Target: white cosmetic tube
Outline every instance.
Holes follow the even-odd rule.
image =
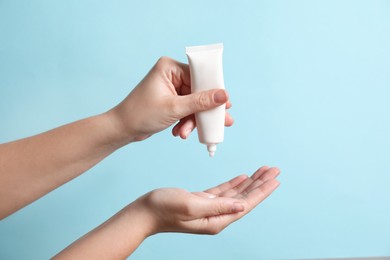
[[[186,47],[186,54],[189,62],[191,81],[191,92],[195,93],[212,89],[225,89],[224,82],[222,60],[223,44],[213,44],[211,45],[198,46],[190,47]],[[195,115],[198,132],[199,141],[207,146],[210,157],[213,157],[215,153],[217,144],[222,142],[224,138],[225,106],[223,105],[207,111],[196,113]]]

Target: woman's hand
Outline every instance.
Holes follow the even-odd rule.
[[[177,232],[207,234],[217,234],[230,224],[248,213],[268,196],[279,186],[279,182],[275,179],[278,175],[280,171],[276,168],[269,168],[265,166],[256,171],[250,178],[245,175],[238,176],[227,182],[202,192],[195,192],[191,193],[181,189],[158,189],[151,192],[138,199],[135,203],[142,203],[152,217],[148,219],[154,219],[154,229],[152,233],[167,232]]]
[[[0,209],[0,219],[4,218],[61,185],[82,174],[116,150],[132,141],[142,140],[166,128],[178,121],[180,122],[173,128],[173,134],[186,138],[195,126],[193,113],[222,105],[230,106],[227,94],[224,90],[213,90],[194,94],[190,94],[190,78],[188,65],[180,63],[169,58],[161,58],[146,76],[130,94],[116,107],[105,113],[74,122],[37,135],[0,145]],[[228,127],[234,122],[227,113],[225,122]]]
[[[228,100],[228,95],[226,91],[218,89],[197,93],[191,94],[190,79],[190,74],[188,65],[176,61],[167,57],[162,57],[158,61],[145,77],[127,97],[117,106],[107,112],[121,140],[126,140],[127,142],[144,140],[150,136],[167,128],[178,121],[180,122],[172,130],[174,136],[179,136],[185,140],[195,127],[194,113],[201,111],[208,110],[218,106],[226,104],[226,108],[230,108],[231,104]],[[231,117],[227,112],[225,122],[225,126],[230,126],[234,123]]]
[[[256,171],[250,178],[244,175],[239,176],[229,181],[202,192],[195,192],[191,193],[181,189],[171,188],[155,190],[146,194],[130,204],[100,226],[96,228],[65,249],[52,259],[125,259],[149,236],[162,232],[177,232],[203,234],[217,234],[230,224],[248,213],[274,191],[280,183],[275,179],[279,173],[278,168],[269,168],[265,166]]]

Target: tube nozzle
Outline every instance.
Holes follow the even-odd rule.
[[[216,145],[217,144],[208,144],[207,147],[208,153],[209,151],[209,156],[212,157],[215,155],[215,151],[217,150]]]

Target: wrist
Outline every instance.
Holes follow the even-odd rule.
[[[143,204],[136,200],[104,223],[75,242],[57,255],[55,258],[62,259],[100,259],[104,258],[117,259],[125,259],[134,252],[141,243],[148,237],[155,234],[154,221],[155,221],[148,212],[147,208]]]
[[[106,122],[107,127],[110,134],[109,135],[109,141],[113,146],[120,147],[124,146],[130,143],[135,141],[135,135],[128,131],[126,131],[124,124],[115,108],[114,108],[100,115]]]
[[[124,207],[124,211],[129,222],[137,229],[137,233],[144,239],[155,234],[159,233],[159,221],[157,217],[153,213],[152,209],[148,206],[147,199],[148,193],[136,200],[125,208]]]

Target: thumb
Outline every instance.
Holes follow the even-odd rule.
[[[191,94],[183,96],[179,96],[176,102],[177,102],[176,116],[180,119],[192,114],[199,112],[208,110],[224,104],[228,101],[228,93],[223,89],[214,89],[206,91]]]
[[[203,217],[216,216],[226,214],[231,214],[241,212],[245,210],[245,208],[243,204],[238,200],[230,198],[199,198],[193,206],[194,206],[195,212],[197,212],[199,216],[199,217]]]

